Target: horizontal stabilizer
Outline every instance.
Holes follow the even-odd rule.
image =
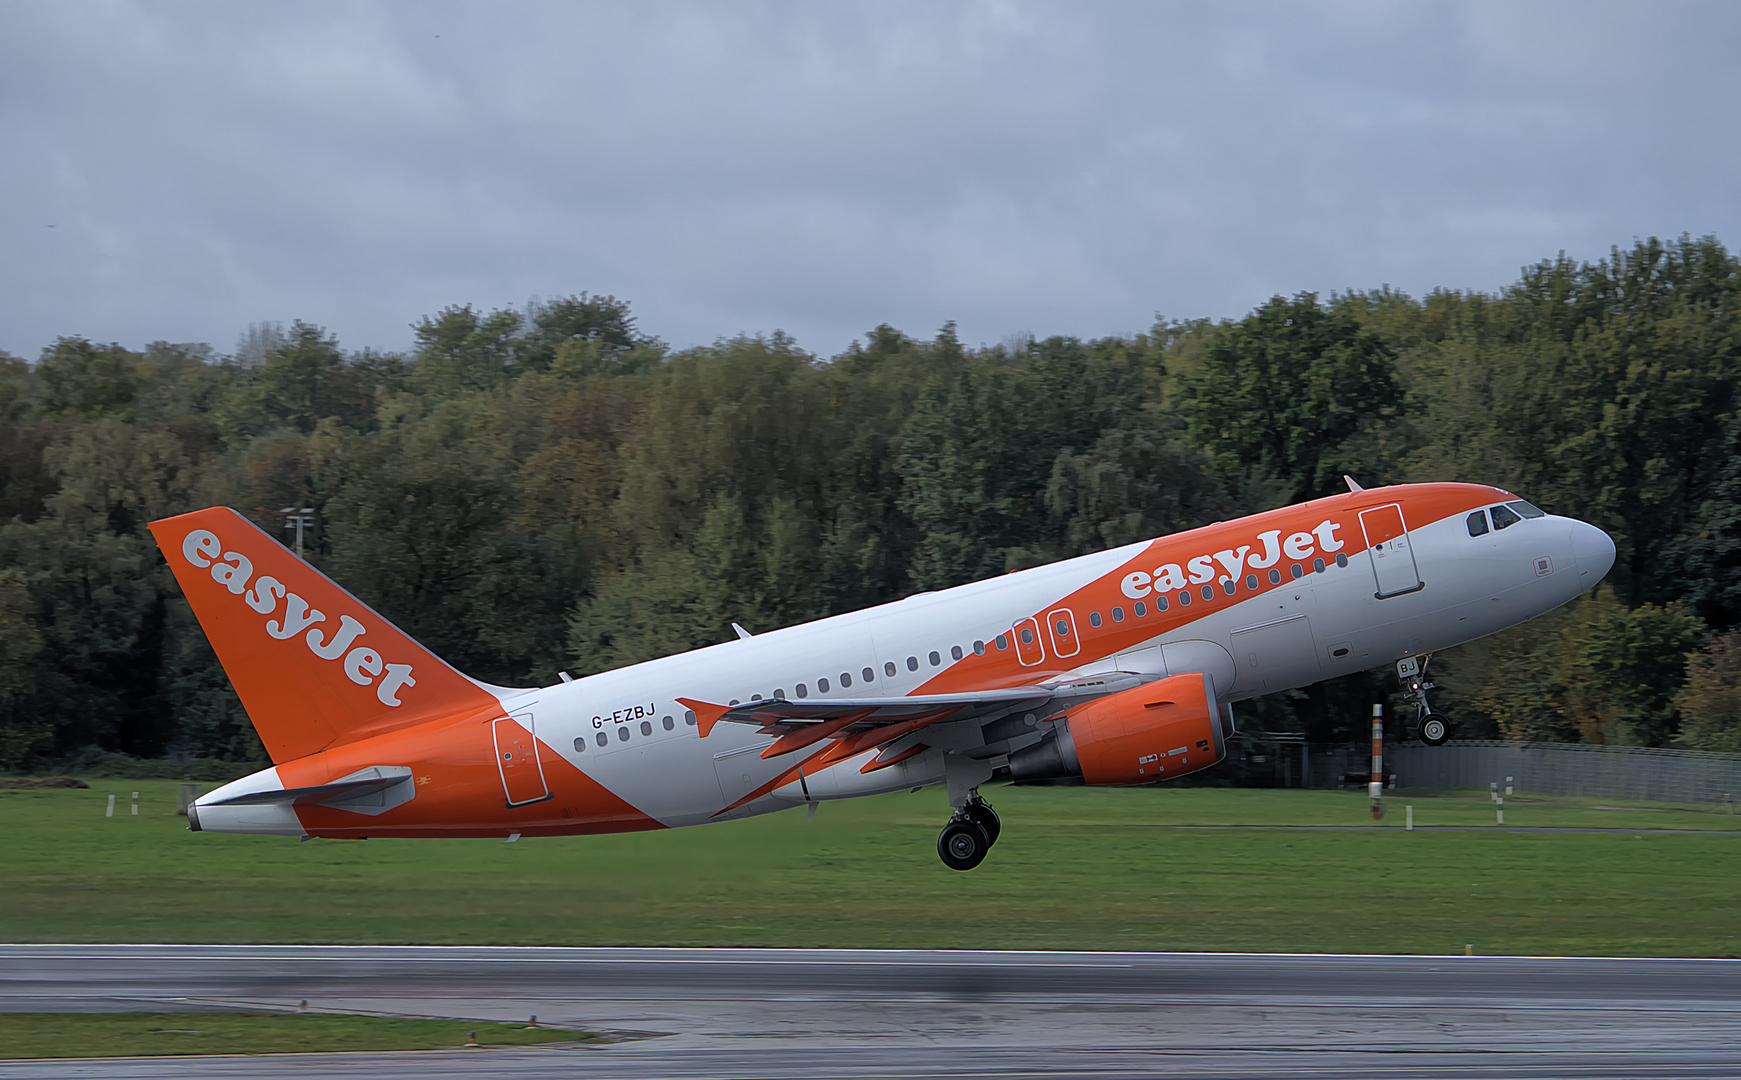
[[[300,805],[326,803],[337,805],[355,800],[361,802],[367,796],[382,793],[398,785],[411,785],[412,769],[404,766],[375,766],[360,770],[336,781],[317,786],[253,792],[206,804],[216,806],[240,806],[274,804]]]

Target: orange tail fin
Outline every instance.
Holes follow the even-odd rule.
[[[153,522],[150,528],[274,763],[283,763],[327,748],[439,716],[499,707],[498,698],[478,683],[464,676],[230,508],[216,507]]]

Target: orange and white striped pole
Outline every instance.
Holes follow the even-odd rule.
[[[1369,794],[1372,801],[1372,815],[1374,819],[1382,819],[1383,813],[1382,794],[1383,790],[1382,757],[1383,703],[1379,703],[1372,706],[1371,753],[1371,774],[1369,786]]]

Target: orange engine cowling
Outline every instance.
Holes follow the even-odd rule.
[[[1218,704],[1210,675],[1191,673],[1166,678],[1077,706],[1053,722],[1055,736],[1010,755],[1012,779],[1019,781],[1079,776],[1089,785],[1139,785],[1182,776],[1212,766],[1225,758],[1225,739],[1233,730],[1230,711]]]

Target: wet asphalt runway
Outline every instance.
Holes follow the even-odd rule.
[[[298,1008],[504,1020],[526,1019],[616,1033],[626,1040],[606,1048],[0,1064],[0,1080],[24,1077],[226,1077],[290,1075],[335,1080],[406,1076],[612,1077],[1089,1076],[1102,1075],[1432,1077],[1741,1077],[1741,961],[990,952],[163,946],[0,946],[0,1011]]]

